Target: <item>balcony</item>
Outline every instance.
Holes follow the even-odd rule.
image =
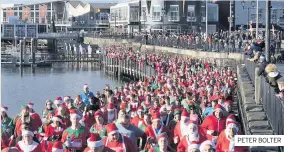
[[[178,16],[169,16],[168,21],[171,22],[179,22],[180,21],[180,17]]]
[[[187,20],[187,22],[196,22],[196,17],[189,17],[188,15]]]
[[[158,22],[162,20],[162,17],[160,16],[152,16],[152,21],[154,21]]]

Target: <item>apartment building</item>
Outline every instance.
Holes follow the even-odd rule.
[[[108,18],[110,10],[111,3],[85,3],[81,1],[65,0],[66,1],[56,0],[51,1],[47,2],[33,4],[23,5],[16,5],[2,9],[3,19],[2,18],[3,23],[8,23],[9,19],[15,17],[13,16],[18,16],[19,19],[26,23],[45,24],[51,25],[53,19],[58,30],[64,30],[69,31],[85,29],[86,30],[101,30],[108,29],[109,24],[108,22]]]
[[[139,30],[143,31],[152,32],[179,32],[192,30],[199,31],[205,31],[206,13],[206,3],[201,1],[170,1],[153,0],[149,1],[145,0],[139,1],[131,1],[118,4],[110,8],[110,25],[112,29],[114,28],[117,32],[121,33],[123,32],[128,33]],[[209,33],[216,31],[218,27],[219,15],[219,9],[218,4],[208,3],[208,25]]]

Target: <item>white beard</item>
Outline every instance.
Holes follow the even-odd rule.
[[[199,142],[197,141],[199,141],[199,136],[198,132],[195,132],[191,133],[187,135],[190,142],[195,141]]]
[[[180,123],[181,135],[184,136],[189,134],[189,130],[188,132],[189,128],[188,130],[189,123],[187,122],[182,122]]]

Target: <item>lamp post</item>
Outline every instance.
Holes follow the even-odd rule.
[[[164,28],[165,30],[164,26],[165,16],[165,8],[162,8],[162,12],[163,22],[162,29],[162,33],[164,33]]]
[[[250,9],[254,9],[255,3],[255,1],[251,1],[251,6],[253,7],[249,7],[245,8],[245,6],[246,2],[243,0],[241,3],[244,11],[244,9],[247,9],[248,11],[248,15],[247,13],[248,22],[247,27],[249,30],[249,21]]]

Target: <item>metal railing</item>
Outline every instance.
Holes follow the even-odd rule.
[[[255,86],[255,70],[256,66],[254,62],[250,61],[247,60],[248,56],[245,55],[244,58],[245,56],[244,61],[250,80],[252,81],[252,85]]]
[[[260,90],[260,101],[263,105],[265,111],[273,130],[275,135],[284,135],[284,101],[279,99],[275,94],[274,88],[269,85],[264,79],[266,78],[262,77],[261,79]],[[284,152],[284,146],[278,148],[280,148],[280,151]]]

